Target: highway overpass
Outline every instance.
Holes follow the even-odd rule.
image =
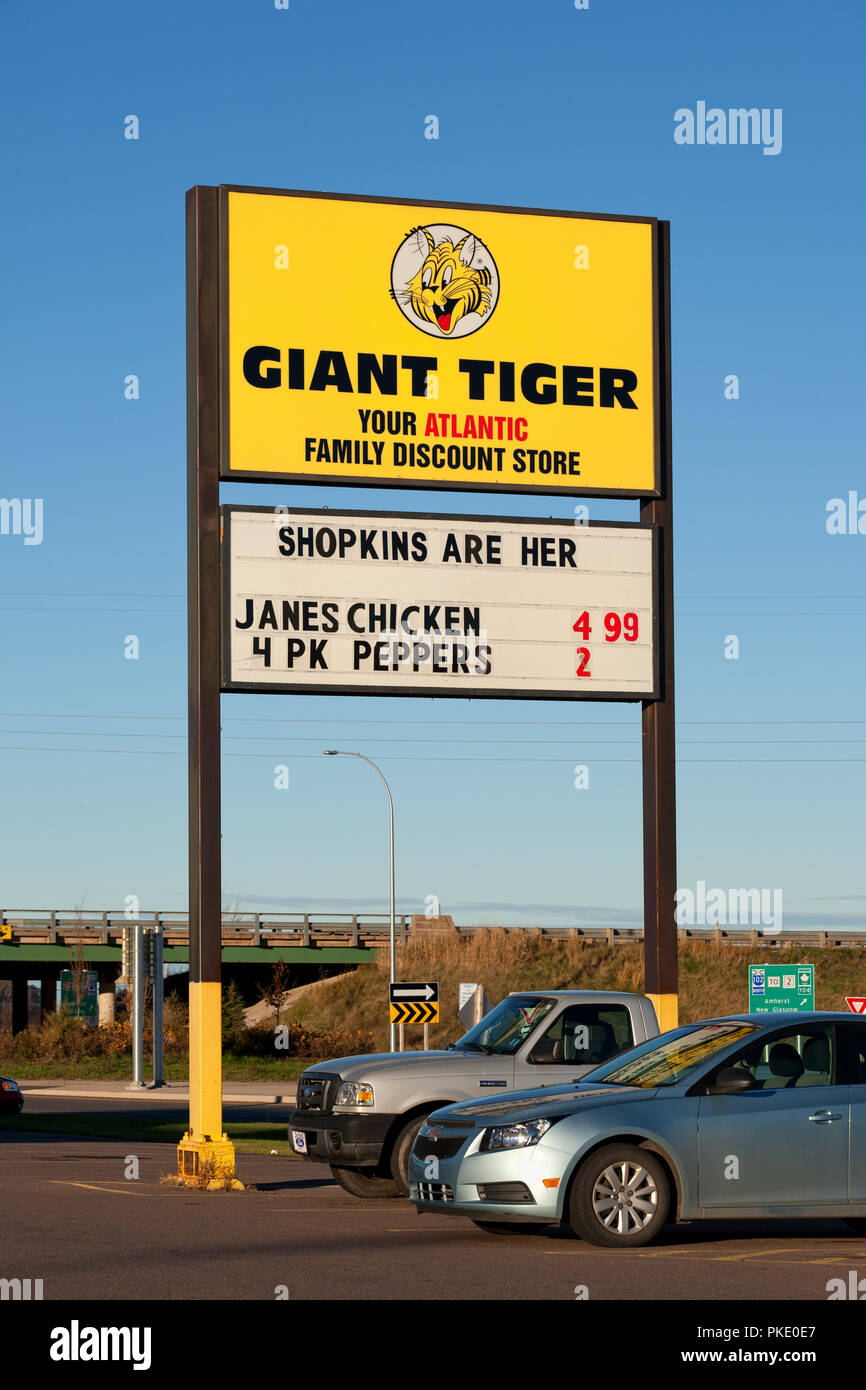
[[[28,1025],[28,983],[40,982],[41,1009],[53,1009],[59,973],[77,960],[98,973],[101,996],[113,1005],[115,986],[120,977],[123,929],[137,923],[162,931],[165,964],[179,967],[172,984],[183,994],[186,980],[182,967],[188,963],[188,918],[177,912],[142,913],[131,919],[122,911],[85,912],[79,909],[12,909],[0,911],[0,1028],[22,1029]],[[234,979],[248,1004],[257,1001],[256,984],[265,982],[276,960],[292,965],[292,983],[300,984],[375,960],[389,943],[389,921],[386,913],[248,913],[224,912],[221,926],[223,980]],[[866,947],[866,934],[820,928],[769,933],[734,927],[717,928],[680,928],[679,938],[725,941],[762,953],[789,944],[804,947]],[[617,946],[643,941],[642,928],[572,926],[540,929],[547,938],[575,937]],[[402,913],[396,919],[398,943],[423,930],[471,935],[483,927],[456,927],[450,916],[433,919]],[[526,931],[526,927],[508,927],[507,931]],[[30,1023],[35,1022],[31,999]]]
[[[223,964],[281,959],[293,963],[357,964],[375,959],[377,952],[389,945],[389,919],[387,913],[247,913],[232,911],[223,914],[221,928]],[[0,909],[0,963],[69,961],[70,949],[80,948],[87,962],[120,962],[123,929],[137,923],[161,929],[166,963],[188,963],[188,918],[180,912],[141,913],[130,918],[122,911],[83,912],[79,909]],[[711,940],[746,946],[866,947],[866,932],[823,927],[768,932],[735,926],[679,928],[679,939]],[[643,942],[643,928],[599,925],[532,928],[551,939],[573,937],[615,945]],[[427,918],[423,915],[400,913],[396,917],[397,942],[405,942],[411,934],[426,930],[447,930],[462,936],[489,929],[483,926],[456,926],[451,917]],[[514,925],[503,930],[521,933],[531,928]]]

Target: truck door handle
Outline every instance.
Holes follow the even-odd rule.
[[[841,1119],[841,1115],[825,1109],[816,1112],[808,1117],[810,1122],[829,1123]]]

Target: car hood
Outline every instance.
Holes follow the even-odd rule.
[[[463,1067],[477,1071],[480,1065],[490,1064],[507,1066],[513,1062],[513,1057],[504,1055],[488,1055],[474,1051],[438,1050],[356,1055],[315,1063],[304,1074],[338,1074],[345,1080],[370,1080],[373,1076],[403,1071],[408,1067],[425,1066],[436,1068],[437,1063],[450,1070]]]
[[[568,1087],[558,1088],[548,1087],[509,1093],[496,1098],[456,1103],[439,1109],[430,1117],[438,1120],[465,1121],[479,1128],[499,1123],[506,1124],[519,1123],[529,1119],[581,1111],[585,1109],[638,1100],[649,1100],[656,1096],[658,1088],[647,1089],[635,1086],[578,1083]]]

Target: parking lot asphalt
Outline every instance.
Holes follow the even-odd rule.
[[[405,1199],[358,1201],[335,1186],[326,1167],[286,1158],[246,1155],[238,1158],[238,1175],[256,1191],[202,1193],[175,1188],[159,1180],[176,1172],[176,1150],[172,1145],[122,1143],[8,1132],[0,1134],[0,1228],[3,1232],[0,1277],[42,1278],[45,1300],[223,1299],[232,1300],[575,1300],[827,1300],[827,1282],[857,1270],[866,1276],[866,1239],[852,1234],[841,1222],[707,1223],[668,1228],[660,1242],[644,1249],[617,1253],[586,1245],[565,1231],[497,1236],[482,1233],[463,1217],[419,1216]],[[131,1154],[138,1158],[138,1179],[125,1178]]]

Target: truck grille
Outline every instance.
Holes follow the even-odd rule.
[[[454,1200],[454,1193],[452,1187],[447,1184],[430,1182],[422,1182],[418,1184],[419,1200],[427,1202],[450,1202]]]
[[[314,1075],[301,1074],[298,1085],[296,1106],[298,1110],[317,1113],[329,1113],[333,1100],[335,1084],[339,1084],[339,1075],[318,1073]]]

